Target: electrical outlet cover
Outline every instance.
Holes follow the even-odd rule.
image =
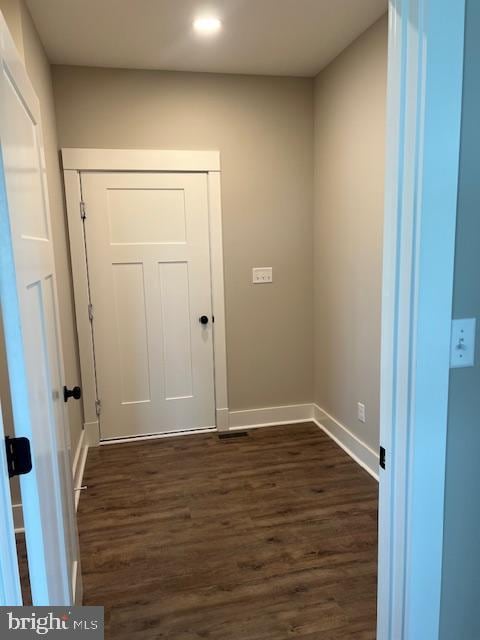
[[[256,267],[252,269],[252,284],[265,284],[273,282],[273,271],[272,267]]]
[[[366,413],[365,404],[360,402],[359,402],[357,406],[357,410],[358,420],[363,423],[367,422],[366,421]]]

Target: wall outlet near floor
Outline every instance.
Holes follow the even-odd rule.
[[[360,402],[358,402],[357,407],[357,416],[359,421],[363,423],[367,422],[366,421],[366,411],[365,404]]]
[[[273,282],[273,267],[256,267],[252,269],[252,284],[264,284]]]

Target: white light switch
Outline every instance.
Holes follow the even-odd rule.
[[[272,267],[257,267],[252,269],[252,283],[257,284],[273,283],[273,271]]]
[[[458,319],[452,321],[451,352],[451,368],[470,367],[474,366],[475,352],[476,318],[469,319]]]

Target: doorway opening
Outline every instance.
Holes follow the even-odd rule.
[[[83,402],[88,443],[205,430],[221,429],[228,413],[223,264],[219,153],[197,151],[171,152],[63,149],[63,160],[84,397]]]

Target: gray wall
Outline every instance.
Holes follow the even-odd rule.
[[[315,83],[314,272],[314,352],[315,364],[314,399],[317,404],[345,426],[372,449],[377,450],[379,438],[379,390],[381,290],[384,192],[384,167],[387,49],[387,20],[386,15],[355,41],[318,76]],[[357,420],[357,405],[360,401],[366,404],[366,425]]]
[[[221,153],[226,299],[227,347],[230,409],[248,409],[294,403],[311,402],[313,379],[312,336],[312,200],[313,152],[313,88],[311,80],[301,79],[87,68],[53,66],[53,76],[59,144],[64,147],[199,149],[219,149]],[[273,266],[274,284],[266,286],[251,285],[252,266]]]
[[[446,481],[444,545],[441,623],[441,640],[475,640],[480,638],[480,552],[479,548],[480,514],[480,324],[477,324],[476,365],[472,368],[452,370],[450,378]],[[467,14],[459,187],[454,290],[454,318],[476,317],[480,322],[480,164],[479,160],[480,138],[479,114],[480,110],[480,42],[478,36],[480,32],[480,3],[471,0],[467,1]]]

